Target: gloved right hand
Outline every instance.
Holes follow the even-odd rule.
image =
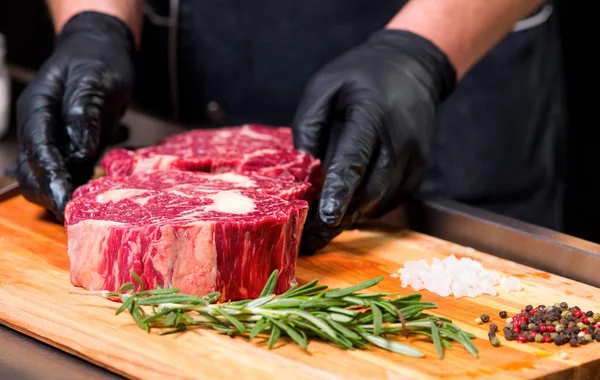
[[[119,121],[130,101],[134,78],[133,56],[135,51],[135,42],[132,31],[124,22],[110,15],[94,12],[82,12],[71,18],[64,26],[56,41],[54,52],[19,98],[17,105],[17,127],[19,150],[17,165],[17,177],[22,193],[26,199],[51,211],[62,222],[64,218],[64,208],[76,187],[88,181],[93,174],[94,165],[105,146],[117,133]]]

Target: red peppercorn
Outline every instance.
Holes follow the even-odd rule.
[[[547,327],[545,325],[541,325],[540,327],[539,325],[539,330],[542,334],[543,333],[547,331]]]
[[[538,333],[533,331],[529,333],[531,334],[534,339],[535,337]]]
[[[551,337],[549,336],[544,336],[544,342],[548,343],[551,342]]]
[[[525,335],[520,335],[517,337],[517,341],[520,343],[526,343],[527,341],[527,339]]]
[[[549,325],[546,327],[546,331],[551,333],[555,332],[555,329],[553,325]]]
[[[581,320],[582,323],[586,325],[590,325],[588,324],[590,323],[588,318],[587,317],[583,317]]]
[[[536,311],[537,310],[532,310],[528,313],[532,316],[534,316]]]
[[[573,316],[577,318],[582,317],[583,313],[580,309],[576,309],[575,311],[574,309]]]
[[[519,334],[520,332],[520,328],[518,326],[514,326],[513,329],[512,328],[514,334]]]
[[[593,329],[597,329],[600,328],[600,324],[599,322],[595,322],[593,326],[595,328]]]

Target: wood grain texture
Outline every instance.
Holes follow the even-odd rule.
[[[457,325],[477,335],[474,342],[481,354],[476,360],[457,343],[440,361],[431,342],[411,338],[409,342],[425,352],[426,358],[411,358],[375,348],[371,351],[345,351],[318,341],[310,342],[308,353],[284,340],[272,350],[266,349],[266,342],[259,339],[250,342],[243,338],[230,338],[209,330],[196,330],[177,335],[160,336],[140,330],[127,313],[115,317],[118,305],[103,299],[69,293],[74,289],[69,280],[69,262],[66,250],[66,237],[63,227],[47,218],[41,209],[17,197],[0,204],[0,322],[130,378],[228,378],[261,379],[279,378],[292,379],[418,379],[528,378],[595,378],[600,368],[600,343],[594,343],[576,348],[546,344],[523,344],[505,341],[500,333],[502,347],[492,347],[487,340],[488,324],[476,325],[473,320],[484,312],[502,327],[498,314],[501,309],[515,314],[526,304],[546,304],[564,301],[585,309],[600,310],[600,296],[596,288],[542,272],[480,252],[410,231],[346,231],[319,254],[299,259],[297,278],[301,284],[315,278],[332,287],[348,286],[379,275],[387,276],[374,290],[413,293],[412,288],[401,288],[400,280],[388,277],[408,260],[443,258],[452,253],[459,257],[470,257],[480,261],[487,268],[518,276],[526,287],[523,292],[460,299],[441,297],[423,290],[423,299],[440,305],[431,313],[453,319]],[[562,359],[560,355],[563,351],[568,353],[568,359]]]

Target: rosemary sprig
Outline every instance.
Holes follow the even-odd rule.
[[[153,290],[144,290],[139,276],[131,272],[140,289],[136,293],[134,283],[123,284],[119,292],[99,291],[85,293],[106,298],[118,298],[123,302],[115,314],[127,310],[139,327],[147,331],[153,328],[160,328],[159,334],[171,334],[195,327],[206,327],[231,336],[242,335],[252,339],[262,336],[266,337],[269,350],[283,336],[287,336],[306,351],[309,339],[316,338],[332,343],[343,349],[363,349],[369,343],[389,351],[414,357],[424,357],[421,351],[409,345],[387,336],[403,333],[407,338],[410,334],[424,336],[433,342],[441,360],[444,356],[444,350],[452,348],[450,341],[458,342],[476,358],[479,353],[471,341],[475,336],[460,329],[449,320],[424,313],[425,310],[438,308],[436,304],[422,301],[420,293],[400,296],[396,293],[359,293],[379,283],[384,277],[378,277],[344,289],[329,289],[324,285],[319,285],[316,279],[300,287],[295,285],[283,294],[275,295],[274,291],[279,272],[275,270],[270,276],[258,298],[222,303],[216,301],[221,297],[218,292],[202,296],[181,294],[179,289],[158,287]]]

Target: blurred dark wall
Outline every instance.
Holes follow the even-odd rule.
[[[569,119],[568,132],[568,174],[567,197],[565,208],[566,233],[600,243],[600,182],[596,178],[600,161],[596,146],[600,138],[600,130],[595,114],[600,96],[597,92],[600,88],[596,71],[597,61],[590,58],[591,53],[598,49],[597,39],[593,38],[597,33],[590,29],[595,25],[594,13],[582,7],[581,2],[561,0],[556,2],[561,26],[567,93],[567,103]],[[0,32],[7,36],[8,50],[8,61],[31,69],[37,69],[51,52],[53,41],[53,28],[43,0],[12,1],[0,1]],[[148,51],[139,58],[143,60],[161,60],[159,66],[163,73],[166,69],[166,41],[164,33],[155,29],[146,28],[151,38],[144,40],[142,50]],[[158,103],[167,102],[168,84],[165,77],[152,72],[142,72],[142,77],[155,79],[155,83],[147,82],[140,86],[144,93],[152,93],[151,89],[158,84],[164,89],[155,93],[146,102],[150,110]],[[160,13],[166,12],[167,1],[150,1]],[[13,90],[15,98],[23,87],[20,83],[14,83]]]

